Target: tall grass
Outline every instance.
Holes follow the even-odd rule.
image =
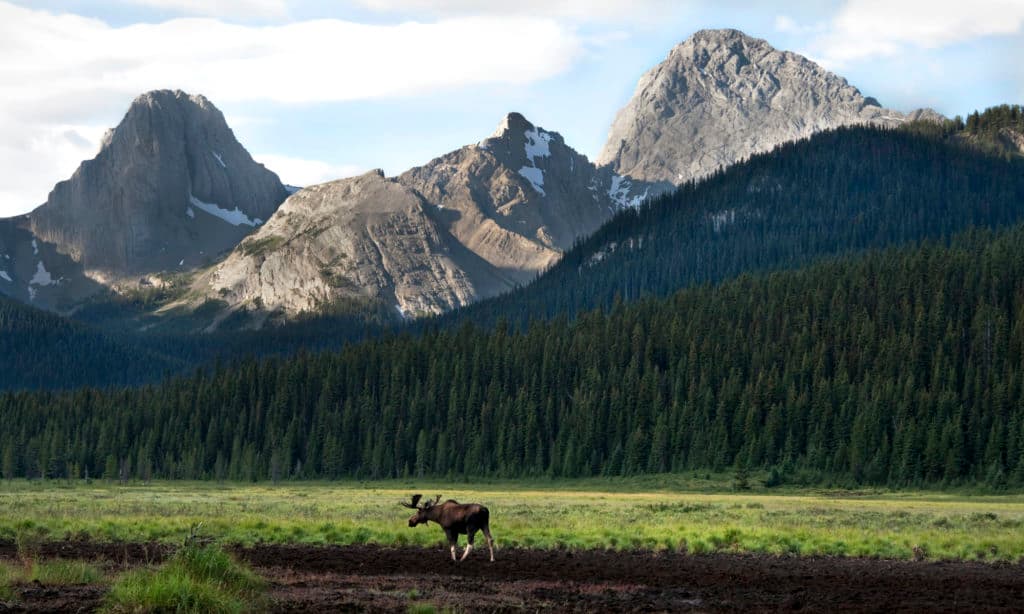
[[[107,596],[104,611],[113,613],[130,612],[165,612],[225,614],[256,611],[265,606],[263,599],[264,582],[255,573],[241,565],[216,545],[200,546],[187,544],[168,562],[156,569],[144,569],[129,571],[118,578]]]
[[[739,493],[730,490],[731,475],[709,479],[668,476],[659,484],[645,478],[634,483],[624,480],[429,482],[414,481],[258,484],[228,484],[168,482],[130,486],[12,482],[0,484],[0,539],[13,539],[21,531],[43,531],[49,540],[86,537],[100,541],[177,542],[198,521],[223,543],[381,544],[441,547],[445,537],[436,527],[407,528],[408,511],[396,505],[414,491],[482,503],[491,509],[491,525],[499,547],[653,549],[700,553],[721,551],[800,555],[870,556],[911,559],[969,559],[1019,561],[1024,555],[1024,494],[984,495],[940,492],[888,492],[876,490],[765,489],[752,479],[753,489]]]

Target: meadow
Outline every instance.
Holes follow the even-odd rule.
[[[727,478],[706,480],[676,476],[650,476],[636,479],[612,479],[452,482],[397,480],[381,482],[294,482],[249,484],[200,482],[165,482],[122,484],[104,482],[0,481],[0,541],[16,541],[28,534],[45,541],[76,540],[179,543],[200,522],[202,534],[228,544],[360,544],[441,546],[444,534],[435,525],[408,528],[406,520],[410,512],[397,504],[414,492],[482,503],[491,508],[491,525],[499,548],[665,550],[698,554],[715,552],[872,557],[894,559],[1024,561],[1024,494],[982,495],[943,492],[756,488],[739,492],[729,490]]]

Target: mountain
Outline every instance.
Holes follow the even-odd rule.
[[[892,127],[916,119],[943,119],[935,111],[921,110],[907,115],[881,107],[875,99],[867,97],[845,80],[795,52],[777,50],[762,39],[753,38],[737,30],[701,30],[671,50],[666,59],[641,77],[631,101],[617,114],[597,163],[611,166],[616,173],[643,181],[681,183],[710,173],[778,145],[825,129],[854,124],[869,124]]]
[[[941,239],[974,227],[996,228],[1024,221],[1024,157],[985,154],[960,138],[922,134],[917,124],[896,130],[862,126],[840,128],[781,146],[654,199],[648,206],[622,212],[566,254],[560,262],[526,288],[461,310],[440,322],[492,324],[504,319],[519,323],[565,314],[571,317],[594,308],[609,308],[618,298],[627,301],[650,295],[663,296],[690,285],[718,282],[748,272],[801,267],[823,258],[926,239]]]
[[[160,275],[195,269],[228,250],[271,215],[288,194],[276,175],[256,162],[237,141],[220,111],[204,97],[164,90],[146,93],[135,99],[120,124],[106,134],[96,158],[83,162],[70,179],[57,184],[45,203],[27,215],[0,221],[0,253],[11,257],[10,288],[0,287],[0,292],[49,307],[68,306],[93,291],[122,282],[135,282],[148,274],[160,274],[145,283],[161,283]]]
[[[192,309],[211,301],[225,306],[217,317],[240,311],[252,313],[258,326],[268,315],[291,316],[337,310],[385,310],[404,317],[439,313],[524,285],[560,259],[562,252],[620,210],[639,205],[640,197],[627,198],[625,192],[651,188],[595,166],[567,145],[559,134],[533,125],[519,113],[510,113],[490,137],[447,154],[390,179],[378,171],[307,188],[291,196],[270,220],[240,244],[224,261],[199,275],[189,296],[170,308],[185,306]]]

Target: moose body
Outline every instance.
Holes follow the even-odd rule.
[[[484,506],[477,504],[461,504],[451,499],[439,504],[440,494],[432,502],[428,500],[422,505],[418,505],[421,495],[413,495],[411,504],[402,502],[404,506],[418,511],[409,518],[409,526],[414,527],[419,524],[433,522],[441,525],[447,537],[453,561],[464,561],[473,549],[475,535],[479,530],[483,533],[487,541],[491,562],[494,562],[493,541],[489,527],[489,510]],[[467,546],[461,558],[455,557],[459,535],[467,535]]]

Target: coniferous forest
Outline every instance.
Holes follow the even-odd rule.
[[[986,134],[1021,116],[1010,107],[939,130],[847,128],[780,147],[615,218],[530,286],[442,317],[387,332],[356,317],[310,320],[258,333],[178,338],[108,333],[5,301],[0,304],[0,347],[7,359],[0,388],[77,388],[64,392],[10,392],[0,395],[0,472],[4,477],[111,476],[254,479],[463,475],[579,476],[744,468],[770,470],[774,480],[896,485],[984,483],[993,487],[1024,484],[1024,163],[1019,157],[986,155],[960,137]],[[156,381],[169,372],[179,376],[138,388],[113,387]]]
[[[742,276],[717,286],[706,285],[585,314],[532,324],[522,333],[503,323],[491,331],[468,325],[368,341],[337,352],[248,361],[139,389],[3,394],[0,471],[6,476],[114,475],[117,471],[142,477],[260,479],[294,477],[372,477],[462,474],[502,476],[584,476],[733,468],[769,468],[776,479],[895,485],[985,483],[995,487],[1024,483],[1024,225],[1000,232],[971,231],[946,244],[926,243],[825,262],[801,270]]]

